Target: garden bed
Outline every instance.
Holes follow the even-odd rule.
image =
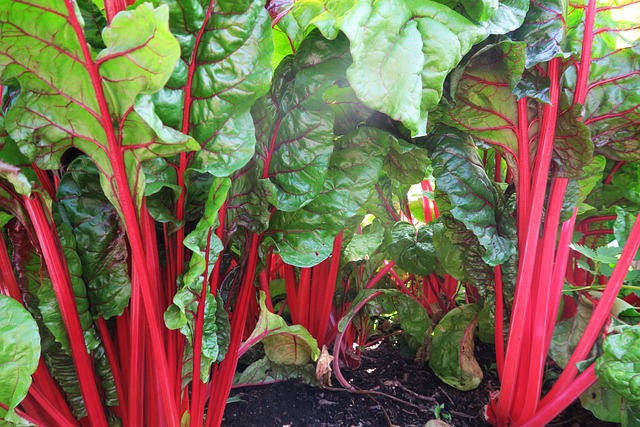
[[[350,383],[364,390],[370,390],[391,396],[395,399],[379,394],[355,394],[336,387],[330,390],[312,387],[297,381],[290,381],[263,386],[236,388],[231,394],[242,401],[228,404],[222,426],[226,427],[339,426],[423,426],[429,420],[434,419],[436,407],[440,405],[441,420],[451,417],[449,424],[462,427],[486,426],[482,413],[490,392],[500,389],[494,369],[490,369],[494,359],[493,346],[477,344],[476,356],[485,373],[485,378],[477,389],[466,392],[459,391],[441,382],[428,367],[402,357],[397,343],[384,341],[381,345],[368,348],[363,354],[361,367],[356,370],[344,369],[343,374]],[[579,405],[574,404],[549,425],[554,426],[609,426],[616,425],[597,420]]]

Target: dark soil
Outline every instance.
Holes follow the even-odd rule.
[[[440,418],[454,426],[466,427],[487,426],[482,414],[490,393],[498,389],[495,371],[488,369],[494,361],[493,346],[477,345],[476,356],[486,375],[479,388],[473,391],[461,392],[441,382],[429,368],[402,357],[398,346],[391,342],[385,342],[377,348],[370,348],[363,354],[361,366],[356,370],[341,369],[348,382],[361,389],[381,392],[398,400],[379,394],[354,394],[338,388],[331,390],[312,387],[295,381],[290,381],[269,385],[235,389],[231,394],[240,398],[241,402],[228,404],[222,425],[226,427],[275,427],[382,426],[423,427],[427,421],[435,418],[434,407],[443,404]],[[592,417],[591,413],[575,404],[549,424],[552,426],[613,426],[614,424],[604,423]],[[334,376],[333,385],[338,384]]]

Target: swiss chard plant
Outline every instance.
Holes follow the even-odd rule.
[[[301,377],[309,382],[322,381],[330,370],[316,371],[311,363],[319,357],[325,370],[330,358],[320,347],[332,347],[334,372],[344,386],[340,368],[353,341],[366,344],[371,318],[384,311],[398,313],[409,348],[431,353],[430,366],[443,381],[466,390],[478,384],[483,376],[472,355],[474,336],[494,342],[501,390],[487,405],[488,420],[497,425],[544,424],[579,396],[598,417],[627,424],[638,422],[638,389],[628,369],[638,357],[626,348],[637,341],[633,273],[625,280],[640,243],[638,183],[640,79],[637,5],[634,1],[533,2],[373,0],[219,1],[33,0],[0,3],[0,290],[3,304],[0,339],[16,348],[11,354],[0,351],[0,414],[8,424],[57,426],[220,425],[231,386]],[[548,393],[541,398],[547,355],[564,371]],[[241,356],[249,367],[236,372]]]

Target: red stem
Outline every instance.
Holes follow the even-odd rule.
[[[592,56],[591,53],[594,34],[594,27],[596,11],[596,0],[589,0],[588,3],[585,17],[583,38],[582,42],[581,57],[576,84],[576,89],[573,103],[576,104],[584,105],[588,89],[588,82]]]
[[[100,427],[108,427],[102,405],[94,379],[93,365],[91,357],[87,350],[76,304],[68,268],[62,250],[59,246],[55,224],[50,224],[38,196],[32,198],[24,196],[23,201],[26,209],[32,221],[50,277],[68,337],[74,365],[89,418],[93,426]]]
[[[104,346],[107,359],[111,368],[113,375],[120,408],[121,408],[120,414],[124,426],[129,426],[128,417],[128,413],[126,409],[126,403],[127,401],[124,392],[124,388],[120,366],[108,327],[103,317],[99,317],[97,320],[97,324],[101,339]]]
[[[502,379],[504,368],[504,360],[505,356],[504,349],[504,297],[503,290],[502,271],[500,265],[494,267],[496,305],[495,310],[495,327],[494,334],[497,370],[499,379]]]
[[[230,332],[230,340],[229,349],[224,359],[218,366],[213,375],[212,382],[216,387],[211,392],[206,423],[207,427],[220,426],[234,375],[237,367],[238,353],[242,339],[250,301],[254,291],[254,283],[258,260],[258,251],[260,236],[253,234],[248,238],[248,258],[242,283],[232,316]]]
[[[571,384],[578,372],[577,363],[585,359],[602,330],[610,315],[611,309],[626,276],[640,244],[640,221],[636,220],[633,226],[626,244],[603,293],[580,340],[563,372],[551,390],[542,401],[542,407],[551,404],[558,394],[563,393]]]
[[[17,282],[8,252],[4,238],[4,237],[0,231],[0,290],[3,294],[12,298],[24,305],[23,302],[21,293],[19,288]]]
[[[179,425],[179,416],[173,396],[165,349],[160,322],[154,312],[156,308],[152,303],[155,290],[146,264],[145,251],[135,206],[132,198],[123,157],[124,149],[116,136],[98,68],[89,49],[89,45],[86,41],[83,29],[77,17],[74,0],[65,0],[69,21],[79,41],[84,57],[84,65],[90,77],[100,111],[100,120],[108,142],[107,154],[112,165],[115,181],[114,194],[116,195],[132,251],[133,264],[137,267],[140,278],[139,283],[140,290],[132,290],[132,294],[138,291],[142,293],[143,301],[155,357],[154,361],[158,372],[156,378],[159,382],[162,395],[164,413],[168,425],[173,426]]]
[[[517,382],[523,339],[525,335],[527,313],[530,308],[530,298],[535,257],[537,250],[538,238],[546,187],[554,141],[560,88],[559,79],[559,58],[554,58],[549,63],[548,67],[551,84],[549,96],[551,104],[544,106],[542,124],[539,137],[538,160],[534,172],[530,213],[526,220],[527,227],[521,246],[521,252],[515,296],[506,354],[502,386],[496,412],[499,421],[509,419],[518,385]]]
[[[207,277],[210,261],[208,256],[211,245],[211,239],[213,232],[212,228],[209,228],[205,253],[205,269],[202,278],[202,289],[198,299],[198,307],[197,312],[193,348],[193,356],[192,397],[191,403],[190,422],[190,427],[199,427],[203,425],[205,400],[204,395],[204,389],[206,385],[201,379],[202,344],[204,324],[204,316],[206,301],[206,297],[208,293],[208,287],[209,277]]]
[[[318,340],[318,345],[321,349],[324,343],[327,332],[330,314],[336,285],[338,281],[338,277],[340,262],[343,237],[343,232],[340,232],[334,241],[333,250],[326,284],[324,289],[322,305],[319,311]]]
[[[555,289],[551,287],[552,271],[554,263],[555,245],[558,226],[568,180],[564,178],[558,178],[553,180],[552,188],[545,220],[540,260],[537,264],[539,273],[539,279],[535,281],[536,287],[534,305],[535,320],[531,326],[532,330],[531,337],[531,350],[525,357],[525,363],[528,358],[529,375],[526,381],[526,393],[521,405],[522,409],[520,419],[528,419],[535,413],[541,392],[544,366],[546,359],[546,339],[549,335],[549,329],[553,329],[555,322],[549,322],[550,315],[549,310],[550,306],[555,306],[555,301],[561,297],[561,289]],[[524,387],[524,383],[518,386]]]
[[[388,274],[391,269],[395,266],[395,261],[392,260],[385,264],[374,277],[370,279],[368,283],[365,285],[365,289],[370,289],[374,287],[382,278]]]

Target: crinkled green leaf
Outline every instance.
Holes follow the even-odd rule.
[[[199,147],[191,139],[177,132],[166,130],[144,105],[132,107],[137,95],[149,94],[159,90],[169,78],[179,54],[179,46],[169,31],[167,23],[168,9],[164,6],[154,9],[150,4],[141,4],[137,8],[119,13],[102,33],[106,48],[98,53],[85,43],[85,35],[75,31],[72,24],[78,12],[68,10],[64,2],[51,3],[39,0],[35,2],[4,4],[0,6],[0,22],[3,36],[0,42],[0,64],[2,81],[17,81],[20,85],[20,94],[7,113],[6,124],[8,133],[20,146],[22,152],[44,169],[59,168],[61,155],[71,146],[78,148],[100,165],[104,193],[118,207],[113,170],[108,152],[113,144],[120,143],[123,147],[129,182],[137,202],[141,204],[144,181],[139,175],[139,162],[157,156],[167,156]],[[109,137],[104,126],[107,120],[115,134],[115,139]],[[91,58],[86,58],[82,47],[88,48]],[[95,70],[92,81],[90,70]]]
[[[347,40],[342,37],[332,41],[325,40],[319,33],[315,32],[305,39],[295,57],[290,57],[283,60],[275,74],[271,92],[257,102],[252,111],[256,126],[258,170],[262,177],[268,177],[275,198],[274,202],[279,211],[295,211],[316,197],[323,187],[333,147],[333,112],[323,99],[324,92],[337,80],[344,78],[344,72],[350,61]]]
[[[172,0],[168,2],[154,0],[155,4],[168,4],[170,9],[169,24],[172,34],[179,39],[181,51],[180,58],[166,87],[153,97],[157,113],[165,123],[194,137],[202,149],[189,160],[189,168],[221,177],[228,176],[245,165],[254,154],[255,140],[254,128],[249,111],[253,103],[268,90],[272,74],[271,63],[273,44],[270,20],[263,1],[249,0],[224,0],[212,2],[200,0]]]
[[[429,365],[436,375],[444,382],[460,390],[466,391],[477,388],[483,378],[483,373],[474,355],[474,332],[477,326],[480,307],[475,304],[468,304],[457,308],[447,313],[434,330]]]
[[[523,23],[513,34],[515,40],[526,42],[526,67],[530,68],[539,63],[544,63],[557,56],[564,56],[563,49],[565,34],[566,0],[544,0],[546,1],[532,0],[530,4],[529,8]]]
[[[416,135],[425,134],[427,112],[436,107],[442,95],[444,79],[474,44],[485,38],[485,30],[446,6],[430,1],[398,0],[345,1],[351,8],[328,1],[325,5],[327,12],[335,17],[335,26],[345,33],[351,42],[351,51],[354,61],[347,73],[350,84],[360,99],[369,107],[382,112],[401,122]],[[325,28],[316,22],[320,29]]]
[[[334,135],[344,135],[354,130],[359,126],[364,124],[376,113],[364,105],[358,98],[354,91],[349,87],[341,87],[334,85],[325,91],[324,99],[331,107],[333,111],[335,119],[333,129]]]
[[[594,27],[593,44],[587,86],[587,92],[583,110],[583,122],[590,128],[597,152],[609,158],[620,160],[636,161],[640,159],[640,89],[640,63],[638,56],[640,41],[637,35],[638,21],[640,19],[635,2],[624,0],[614,2],[615,6],[606,1],[597,1]],[[569,49],[576,54],[581,53],[582,41],[585,37],[583,21],[586,10],[586,2],[581,1],[576,3],[570,3],[567,19],[567,41]],[[573,65],[566,73],[568,87],[572,90],[575,86],[577,70]]]
[[[614,390],[624,398],[631,402],[638,403],[640,400],[640,372],[637,371],[640,364],[640,326],[635,325],[621,327],[616,333],[608,335],[605,339],[602,348],[603,354],[596,359],[595,368],[595,372],[599,381],[605,388],[609,388]]]
[[[613,390],[608,388],[604,388],[600,382],[597,382],[586,390],[580,397],[580,402],[582,406],[592,412],[595,417],[601,420],[614,423],[619,423],[624,427],[637,427],[640,423],[640,406],[635,402],[631,402],[623,398]]]
[[[421,276],[426,276],[435,272],[438,264],[435,247],[433,241],[433,233],[430,225],[422,225],[416,229],[411,223],[405,222],[399,222],[393,227],[392,234],[392,242],[386,248],[392,258],[400,268],[408,272]]]
[[[466,227],[474,233],[483,249],[482,257],[485,262],[491,266],[502,264],[516,252],[516,246],[502,228],[498,220],[500,200],[503,196],[487,176],[477,152],[476,147],[470,139],[461,133],[449,128],[441,128],[429,141],[434,175],[438,189],[447,193],[451,203],[451,213],[455,219],[464,223]]]
[[[104,15],[94,1],[90,0],[78,0],[77,3],[80,13],[84,22],[84,30],[87,41],[94,49],[104,49],[105,45],[101,34],[103,29],[106,27],[107,23]]]
[[[250,365],[240,374],[234,379],[234,383],[239,385],[266,384],[293,379],[301,379],[306,383],[312,385],[317,385],[315,368],[313,364],[297,365],[291,364],[283,365],[274,362],[267,357],[265,357],[254,362]]]
[[[410,144],[398,139],[392,139],[389,154],[385,159],[384,168],[385,173],[391,178],[403,184],[409,185],[419,183],[425,176],[426,171],[430,165],[429,152],[424,149],[413,144]]]
[[[315,265],[328,257],[332,251],[333,238],[344,228],[346,220],[356,215],[358,209],[366,203],[381,174],[384,160],[387,154],[390,142],[396,138],[385,132],[374,128],[363,127],[338,139],[332,156],[328,174],[322,189],[315,199],[301,209],[294,212],[276,212],[271,219],[269,231],[283,259],[289,264],[304,267]]]
[[[129,276],[129,258],[124,228],[115,209],[101,191],[98,168],[86,156],[81,156],[70,164],[58,187],[57,196],[63,221],[72,228],[76,243],[76,249],[82,264],[82,275],[87,287],[91,311],[94,317],[100,316],[106,319],[121,315],[124,309],[128,305],[131,293],[131,284]]]
[[[26,397],[32,381],[31,376],[35,373],[40,357],[40,337],[36,322],[26,309],[17,301],[6,296],[0,295],[0,339],[0,402],[8,408],[7,410],[0,408],[0,418],[7,421],[17,422],[14,408]]]
[[[31,192],[31,184],[28,179],[21,171],[19,167],[6,163],[0,160],[0,178],[6,179],[12,186],[14,190],[17,194],[24,195],[28,196]]]
[[[240,228],[243,228],[259,235],[266,230],[270,222],[269,200],[273,199],[273,195],[268,193],[259,177],[255,162],[252,161],[244,168],[234,174],[231,186],[229,190],[227,204],[227,228],[230,232],[234,232]]]
[[[252,344],[259,342],[263,343],[267,359],[272,362],[279,365],[288,365],[303,366],[307,364],[311,361],[315,361],[320,353],[317,342],[303,326],[299,325],[288,326],[283,318],[269,311],[265,305],[266,294],[261,291],[259,300],[260,314],[256,327],[246,341]]]
[[[553,159],[557,166],[558,174],[559,177],[573,178],[580,178],[585,174],[584,170],[592,161],[594,147],[588,127],[582,123],[580,115],[580,108],[575,106],[566,108],[558,117],[556,127],[556,136],[554,142],[554,155]]]

